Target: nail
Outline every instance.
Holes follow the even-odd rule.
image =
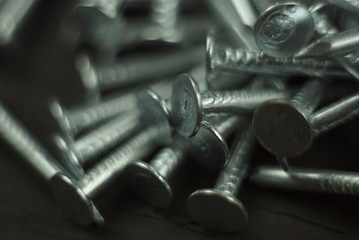
[[[227,30],[230,36],[237,46],[242,46],[246,49],[257,50],[258,48],[255,42],[252,29],[253,27],[256,15],[255,10],[251,5],[250,1],[246,0],[241,0],[240,2],[232,0],[228,1],[221,1],[211,0],[207,1],[211,9],[222,24]]]
[[[313,79],[306,82],[299,92],[298,92],[289,101],[284,99],[270,100],[261,104],[256,110],[253,116],[252,122],[255,134],[262,146],[275,155],[283,157],[290,157],[298,155],[307,149],[312,141],[311,135],[311,128],[308,124],[308,119],[321,101],[324,91],[324,84],[322,80],[317,79]]]
[[[2,2],[0,12],[0,23],[1,21],[0,30],[0,45],[6,45],[11,43],[14,39],[17,33],[23,25],[25,21],[30,14],[33,10],[39,1],[35,0],[24,0],[16,1],[6,0]]]
[[[140,113],[134,110],[120,115],[112,119],[78,139],[72,143],[67,142],[66,140],[57,135],[54,136],[54,142],[59,152],[58,156],[62,156],[62,159],[69,164],[76,165],[80,168],[87,166],[99,157],[115,146],[120,144],[132,135],[141,129]]]
[[[251,182],[260,186],[274,188],[301,191],[308,191],[328,193],[351,195],[359,195],[359,177],[358,173],[339,171],[331,170],[303,169],[297,168],[293,169],[289,172],[285,172],[278,168],[261,166],[252,170],[249,179]]]
[[[130,164],[128,168],[129,175],[131,176],[130,185],[132,191],[138,195],[143,200],[156,207],[165,208],[171,204],[173,196],[173,191],[171,185],[174,174],[190,156],[207,168],[218,169],[224,166],[227,162],[229,152],[227,144],[225,140],[237,128],[239,120],[238,116],[233,116],[226,119],[216,119],[213,125],[207,122],[202,123],[197,135],[189,139],[177,136],[172,146],[164,148],[148,163],[140,161]]]
[[[43,180],[47,182],[56,174],[60,172],[65,172],[64,168],[60,165],[57,162],[46,150],[18,120],[0,103],[0,137],[4,142],[18,153],[37,173]],[[71,178],[76,178],[78,175],[78,173],[69,171],[66,173],[69,173]]]
[[[182,74],[176,78],[173,90],[175,89],[171,100],[172,110],[172,117],[175,128],[180,135],[189,137],[195,135],[198,130],[203,114],[210,112],[233,113],[250,113],[261,103],[266,100],[286,97],[286,93],[275,90],[268,89],[262,90],[246,90],[224,91],[209,91],[203,94],[200,93],[197,84],[193,78],[186,74]]]
[[[169,31],[164,31],[165,29],[155,23],[151,22],[149,24],[148,18],[131,19],[127,24],[127,28],[125,32],[123,32],[119,38],[122,38],[122,48],[130,48],[139,44],[140,43],[149,43],[153,42],[162,43],[173,43],[181,45],[186,45],[191,44],[203,39],[203,37],[206,33],[208,26],[212,25],[212,21],[208,17],[194,16],[196,17],[189,16],[185,16],[176,20],[176,32],[172,32],[173,34],[172,36]]]
[[[156,117],[145,120],[153,123],[134,135],[126,142],[112,152],[93,167],[78,181],[72,181],[64,174],[57,174],[51,180],[53,190],[66,214],[76,222],[82,225],[89,225],[93,223],[101,224],[105,221],[97,209],[92,200],[99,195],[113,181],[118,178],[124,173],[124,169],[131,163],[145,157],[167,141],[169,140],[172,132],[167,117],[159,113],[155,113]],[[140,106],[148,110],[144,112],[150,113],[152,109],[154,101],[148,101],[151,96],[143,92],[139,97]]]
[[[87,104],[73,108],[68,110],[57,100],[53,100],[50,104],[50,109],[52,114],[57,121],[59,125],[60,133],[64,136],[66,141],[73,142],[77,134],[111,118],[122,113],[129,111],[136,107],[137,102],[136,99],[136,92],[131,92],[126,94],[113,97],[113,98],[106,99],[96,104],[92,105]]]
[[[203,49],[201,46],[197,46],[169,53],[153,55],[142,56],[135,58],[130,58],[119,61],[115,64],[99,67],[95,70],[97,78],[98,85],[101,90],[106,90],[141,83],[158,78],[162,78],[166,76],[176,74],[187,69],[188,69],[201,62],[203,57]]]
[[[213,90],[227,90],[235,88],[239,88],[248,82],[252,78],[252,74],[244,74],[246,73],[239,74],[231,72],[227,72],[219,71],[211,66],[211,60],[214,56],[214,51],[213,51],[217,36],[217,32],[212,29],[208,31],[206,39],[206,68],[207,76],[206,78],[208,87]],[[194,75],[189,74],[197,79]]]
[[[242,204],[236,197],[243,181],[246,175],[250,158],[255,142],[255,138],[250,128],[241,133],[242,136],[237,138],[233,144],[232,154],[228,164],[220,173],[220,174],[213,189],[204,189],[198,190],[191,194],[187,201],[187,207],[192,218],[203,226],[207,228],[222,232],[234,232],[240,230],[247,223],[247,212]]]
[[[178,32],[176,28],[178,25],[178,21],[180,10],[180,0],[152,0],[151,5],[151,18],[157,27],[158,26],[165,40],[170,41],[172,40],[176,42],[178,37],[177,34]]]
[[[58,152],[59,159],[63,161],[65,165],[75,166],[78,168],[82,168],[89,165],[95,159],[121,143],[140,130],[146,125],[150,125],[153,124],[146,119],[151,119],[154,121],[162,121],[163,118],[170,123],[168,110],[165,107],[158,96],[150,90],[146,90],[141,92],[138,97],[139,101],[139,105],[136,109],[129,111],[123,113],[95,129],[74,142],[66,142],[66,140],[57,135],[54,136],[54,142]],[[146,101],[144,104],[144,98]]]
[[[119,9],[125,1],[119,0],[110,0],[108,1],[82,1],[76,6],[74,10],[74,14],[81,27],[82,34],[90,44],[103,51],[107,53],[113,52],[112,57],[116,54],[119,49],[121,44],[122,38],[116,37],[121,35],[126,29],[126,23],[123,18],[119,12]]]
[[[319,39],[302,49],[299,53],[294,56],[297,58],[328,58],[338,56],[342,56],[348,54],[357,50],[359,46],[359,28],[356,28],[336,33],[329,36],[326,36]]]
[[[359,93],[355,93],[355,94],[340,100],[315,112],[309,119],[309,123],[312,129],[312,133],[314,137],[316,137],[336,127],[344,124],[350,120],[359,116]]]
[[[327,14],[322,13],[318,12],[312,12],[312,14],[315,24],[316,28],[316,32],[321,36],[323,37],[327,37],[331,35],[339,32],[339,31],[335,26],[330,23],[330,20]],[[357,81],[359,81],[359,71],[356,67],[352,65],[348,59],[343,57],[336,57],[335,60],[345,69],[351,74],[354,76]],[[353,57],[354,57],[358,58],[357,54],[353,53],[352,52]]]
[[[270,56],[278,58],[284,58],[292,56],[308,42],[312,36],[313,30],[314,29],[312,16],[306,7],[299,3],[293,3],[292,1],[254,0],[254,3],[259,11],[260,15],[258,18],[254,27],[254,34],[257,45],[261,50]]]
[[[217,71],[233,72],[242,74],[245,73],[252,73],[260,75],[298,76],[321,77],[344,77],[349,78],[353,77],[334,62],[329,60],[324,60],[318,61],[314,59],[308,59],[284,58],[280,59],[267,56],[262,52],[249,51],[241,49],[236,49],[229,47],[220,47],[215,43],[213,43],[211,51],[213,52],[212,57],[209,61],[211,68]]]
[[[356,93],[350,96],[329,105],[305,117],[298,118],[299,124],[295,124],[293,119],[287,123],[275,123],[278,128],[278,133],[272,133],[269,139],[267,134],[267,140],[264,144],[264,137],[266,136],[265,127],[258,122],[259,114],[255,113],[253,119],[253,124],[257,138],[262,145],[268,150],[277,155],[288,156],[294,156],[303,152],[309,148],[314,138],[340,125],[342,125],[350,120],[359,116],[358,104],[359,102],[359,93]],[[256,111],[262,112],[264,117],[264,111],[260,110],[263,106],[264,109],[266,104],[262,105]],[[269,124],[267,130],[273,130],[276,128]],[[273,114],[273,110],[269,107],[270,111],[268,113]],[[286,127],[289,129],[284,131],[282,127]],[[278,143],[273,141],[273,139],[277,139]],[[286,143],[285,138],[290,139]],[[283,145],[278,144],[281,140]],[[286,133],[281,135],[280,131]],[[289,133],[292,137],[287,137]],[[297,138],[300,133],[301,138]],[[296,128],[297,133],[293,132]],[[289,147],[289,143],[293,143]],[[277,134],[278,137],[273,137]],[[266,122],[269,123],[268,118]],[[276,122],[272,121],[270,122],[274,123]],[[261,130],[263,134],[260,133]]]

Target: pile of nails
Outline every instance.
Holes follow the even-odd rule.
[[[316,137],[359,116],[359,92],[353,92],[359,79],[359,17],[359,4],[355,1],[329,0],[324,1],[250,0],[203,1],[177,0],[80,0],[71,8],[69,20],[63,24],[68,31],[61,32],[75,54],[73,65],[77,75],[66,87],[67,94],[79,97],[73,103],[63,94],[51,93],[51,99],[37,108],[48,114],[53,121],[52,131],[40,136],[4,103],[0,105],[0,136],[2,141],[15,150],[49,183],[65,214],[80,225],[103,224],[104,219],[94,200],[100,197],[103,191],[116,191],[111,183],[124,183],[143,200],[156,207],[166,208],[172,203],[175,190],[171,184],[172,175],[190,158],[205,168],[218,171],[218,178],[213,188],[199,189],[188,197],[187,206],[190,216],[202,226],[221,232],[235,232],[245,227],[248,216],[245,208],[238,198],[238,192],[244,180],[266,187],[348,194],[358,194],[357,185],[359,175],[355,173],[290,167],[290,158],[298,156],[307,151]],[[0,20],[7,23],[0,26],[1,48],[13,47],[12,43],[37,10],[40,0],[4,0],[0,6]],[[260,145],[279,160],[272,167],[251,165],[253,153]]]

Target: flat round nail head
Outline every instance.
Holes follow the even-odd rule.
[[[254,28],[254,34],[258,47],[264,52],[270,56],[274,57],[283,58],[292,56],[302,48],[311,39],[314,28],[314,22],[310,13],[306,7],[297,3],[288,3],[282,4],[274,5],[266,10],[261,16],[259,16]]]
[[[150,165],[144,162],[136,162],[128,166],[127,170],[129,175],[129,185],[132,191],[140,198],[146,202],[156,207],[162,208],[166,208],[171,204],[173,196],[172,190],[166,179],[165,179]]]
[[[203,226],[203,227],[221,232],[234,232],[238,231],[244,227],[247,221],[247,212],[244,207],[242,203],[236,198],[230,194],[213,189],[203,189],[195,192],[191,194],[187,201],[187,206],[190,214],[192,218]]]
[[[190,149],[194,149],[189,153],[194,156],[194,159],[198,161],[201,165],[206,167],[210,169],[219,169],[223,167],[227,162],[229,154],[229,149],[226,141],[225,140],[213,125],[206,122],[202,122],[197,134],[189,139],[186,143],[190,145]]]
[[[164,131],[169,134],[168,138],[172,137],[172,128],[171,123],[170,114],[165,104],[156,93],[151,90],[147,89],[148,90],[141,91],[137,97],[138,107],[140,111],[142,121],[148,126],[155,125],[157,124],[164,128]]]
[[[255,135],[262,146],[272,153],[278,156],[289,157],[293,157],[299,155],[309,148],[312,141],[312,134],[311,127],[307,119],[300,111],[284,100],[272,100],[264,103],[259,106],[254,113],[252,122]]]
[[[198,85],[195,81],[190,75],[186,74],[180,74],[177,78],[174,84],[172,102],[172,109],[173,121],[176,129],[179,134],[186,137],[190,137],[196,134],[199,128],[202,114],[201,97]]]
[[[69,217],[77,223],[84,226],[87,226],[94,223],[99,224],[103,224],[104,220],[103,218],[93,203],[85,194],[80,187],[76,184],[68,177],[61,173],[57,173],[51,180],[51,185],[53,192],[65,213]]]

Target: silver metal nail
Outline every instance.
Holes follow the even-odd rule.
[[[327,14],[319,12],[312,12],[313,20],[314,18],[315,28],[316,32],[322,37],[327,37],[331,35],[339,32],[339,31],[332,23],[331,25],[329,17]],[[351,74],[354,76],[357,81],[359,81],[359,71],[356,66],[353,65],[347,58],[341,57],[335,57],[336,61],[345,69]],[[359,58],[359,56],[354,56],[358,54],[353,53],[352,54],[351,58]]]
[[[53,190],[66,214],[76,222],[82,225],[88,225],[92,223],[102,224],[104,220],[100,213],[97,209],[92,200],[113,181],[123,174],[125,168],[131,163],[145,157],[161,145],[165,144],[170,138],[172,134],[172,130],[166,115],[162,113],[157,112],[155,118],[144,120],[153,123],[133,136],[126,142],[112,152],[93,167],[78,181],[73,181],[64,174],[57,174],[51,180]],[[148,111],[142,110],[146,112],[152,111],[153,107],[152,104],[159,104],[150,100],[152,96],[145,93],[139,96],[139,105]]]
[[[68,110],[57,100],[53,100],[50,104],[50,109],[53,115],[57,121],[62,135],[66,137],[66,140],[70,142],[74,141],[76,135],[81,132],[94,126],[102,122],[122,113],[129,111],[135,108],[137,103],[136,96],[137,91],[113,97],[104,100],[96,104],[91,105],[85,104],[85,105],[76,107]]]
[[[70,174],[70,178],[75,178],[79,176],[78,172],[69,170],[65,171],[63,166],[59,165],[57,162],[46,150],[18,120],[0,103],[0,138],[20,155],[38,174],[44,181],[48,182],[55,174],[63,172]]]
[[[254,113],[253,124],[258,140],[266,149],[277,155],[288,156],[294,156],[303,152],[309,148],[313,140],[320,135],[336,127],[345,123],[350,120],[359,116],[358,104],[359,102],[359,94],[355,92],[355,94],[340,100],[314,112],[306,117],[299,117],[296,123],[293,119],[287,123],[282,122],[282,124],[278,123],[275,126],[278,126],[279,133],[275,134],[273,125],[267,125],[271,128],[260,126],[258,119]],[[264,144],[264,136],[269,133],[272,129],[273,133],[266,136],[271,135],[271,139],[267,138],[268,141]],[[273,114],[273,108],[269,111],[266,112],[269,114]],[[262,132],[262,136],[258,138],[259,134],[259,128]],[[286,137],[288,141],[282,140]],[[283,145],[278,144],[280,140]],[[277,141],[273,141],[273,139],[278,139]],[[256,109],[261,112],[260,108]],[[266,114],[262,111],[263,116]],[[288,129],[284,131],[284,127]],[[291,133],[291,137],[287,138]],[[299,112],[292,112],[296,114]],[[272,121],[274,125],[275,121]],[[275,138],[274,136],[280,136]],[[299,139],[298,136],[302,136]]]
[[[347,97],[329,105],[319,110],[312,114],[309,120],[309,123],[312,128],[313,137],[316,137],[326,132],[331,130],[336,127],[344,124],[350,120],[359,116],[359,92]]]
[[[78,2],[74,10],[74,14],[81,27],[81,33],[88,43],[93,46],[110,55],[112,60],[114,59],[122,43],[122,38],[117,37],[126,32],[126,22],[120,12],[120,7],[127,1],[119,0],[93,1],[83,0]]]
[[[204,50],[202,46],[193,47],[159,55],[153,55],[143,56],[121,60],[114,64],[107,66],[99,66],[96,70],[97,81],[100,89],[104,90],[136,84],[158,78],[162,78],[166,76],[176,74],[188,69],[201,62],[204,55]]]
[[[250,127],[241,133],[241,137],[237,138],[233,144],[232,154],[228,164],[220,173],[220,174],[213,189],[200,189],[191,194],[187,201],[187,206],[191,217],[205,227],[222,232],[234,232],[243,228],[247,221],[247,212],[242,204],[236,197],[244,179],[247,174],[250,157],[255,143],[255,138]]]
[[[290,172],[285,172],[278,168],[260,166],[252,170],[249,178],[250,182],[261,186],[281,189],[301,191],[308,191],[328,193],[352,195],[359,195],[359,177],[358,173],[331,170],[305,169],[296,168],[291,170]]]
[[[187,136],[191,136],[195,135],[199,128],[203,113],[215,112],[224,113],[251,113],[261,103],[266,100],[286,97],[287,93],[281,91],[269,89],[249,90],[218,91],[211,91],[201,94],[199,91],[197,84],[192,77],[186,74],[182,74],[176,78],[174,86],[175,91],[174,92],[171,100],[172,110],[172,117],[175,128],[180,135]]]
[[[323,96],[325,86],[322,80],[318,79],[313,79],[307,81],[301,89],[289,101],[284,99],[270,100],[263,103],[257,108],[253,116],[252,122],[255,134],[262,146],[275,155],[282,157],[290,157],[298,155],[307,149],[312,141],[311,136],[311,129],[308,125],[308,119],[320,102]]]
[[[173,196],[173,191],[170,183],[173,178],[174,174],[186,160],[190,155],[204,166],[214,169],[218,169],[222,167],[227,163],[229,152],[227,144],[225,140],[238,127],[239,118],[236,115],[223,120],[223,117],[217,120],[212,124],[205,122],[202,123],[197,135],[189,139],[183,139],[183,137],[178,136],[172,145],[163,149],[148,163],[140,161],[129,165],[128,172],[131,177],[130,184],[131,189],[142,199],[157,207],[165,208],[171,204]]]
[[[297,58],[327,58],[346,55],[357,50],[359,45],[359,28],[355,28],[341,32],[335,33],[329,36],[326,36],[319,39],[302,49],[301,49],[299,53],[294,56]]]
[[[249,51],[241,49],[237,49],[226,46],[218,47],[215,42],[212,46],[213,57],[209,60],[209,64],[211,64],[211,68],[220,71],[235,72],[239,74],[248,73],[252,73],[260,75],[298,76],[321,77],[333,77],[352,78],[351,74],[349,74],[336,63],[334,61],[324,60],[319,61],[314,59],[308,59],[284,58],[280,59],[267,56],[262,52]]]
[[[292,56],[304,46],[311,39],[314,27],[312,16],[306,7],[300,3],[286,0],[253,0],[254,3],[259,11],[260,15],[257,20],[254,29],[254,34],[257,45],[262,51],[271,56],[279,58],[283,58]]]
[[[212,67],[211,60],[214,57],[213,46],[215,44],[217,36],[217,32],[213,29],[208,31],[206,39],[206,72],[207,76],[206,79],[208,83],[207,84],[211,90],[226,90],[240,87],[247,83],[252,77],[252,75],[243,73],[239,74],[231,72],[227,72],[219,71],[217,69]],[[197,79],[194,75],[189,74]]]
[[[211,9],[222,24],[227,30],[230,36],[237,46],[242,46],[246,49],[255,50],[259,49],[255,43],[253,32],[253,27],[255,22],[256,14],[255,10],[251,5],[250,1],[246,0],[242,0],[240,1],[236,0],[220,1],[212,0],[207,1]]]
[[[77,165],[80,167],[85,167],[112,148],[120,144],[142,128],[139,111],[134,110],[129,112],[121,114],[95,129],[84,135],[72,143],[68,142],[59,135],[55,135],[53,139],[58,151],[58,156],[62,156],[62,159],[69,164]]]
[[[181,0],[151,0],[151,18],[152,20],[162,33],[164,40],[177,42],[179,36],[177,36],[179,32],[178,32],[176,28],[178,25],[178,21],[180,10],[180,6]]]
[[[20,0],[16,1],[8,0],[3,0],[0,4],[0,45],[6,45],[11,43],[14,39],[17,33],[23,25],[25,21],[35,7],[39,1],[37,0]]]

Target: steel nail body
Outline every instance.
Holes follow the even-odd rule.
[[[298,76],[321,77],[337,77],[352,78],[352,76],[334,62],[329,60],[324,60],[320,61],[312,59],[308,59],[284,58],[280,59],[267,56],[262,52],[248,51],[241,49],[236,49],[229,47],[218,48],[214,46],[212,59],[210,59],[211,68],[220,71],[226,71],[240,73],[252,73],[262,75]]]
[[[50,105],[50,108],[53,115],[57,120],[62,134],[70,141],[74,141],[76,135],[82,131],[94,126],[119,114],[133,109],[135,108],[137,103],[136,98],[136,92],[131,92],[126,94],[114,97],[92,105],[85,105],[81,106],[68,110],[64,107],[57,101],[53,101]]]
[[[300,58],[311,58],[315,57],[328,58],[338,56],[342,56],[348,54],[357,50],[359,45],[359,28],[356,28],[336,33],[319,39],[302,49],[295,57]]]
[[[279,0],[253,0],[260,14],[254,27],[254,34],[257,45],[261,50],[270,56],[280,58],[284,58],[292,56],[306,44],[310,39],[312,35],[314,26],[313,25],[313,20],[311,14],[305,6],[295,1]]]
[[[174,125],[179,134],[188,137],[195,135],[198,130],[202,117],[203,113],[208,112],[237,113],[250,113],[261,103],[266,100],[286,97],[287,93],[281,91],[269,89],[251,90],[221,91],[218,92],[214,91],[213,92],[209,91],[203,94],[200,93],[197,84],[193,78],[187,74],[182,74],[176,78],[174,86],[175,90],[171,100],[172,112]]]
[[[10,0],[5,0],[0,3],[0,23],[1,21],[0,30],[0,45],[6,45],[12,42],[19,29],[20,29],[31,12],[39,1],[37,0],[20,0],[16,1]]]
[[[121,175],[128,164],[144,157],[158,147],[168,133],[163,126],[154,125],[154,126],[146,128],[135,135],[125,143],[115,150],[108,156],[88,171],[78,182],[72,181],[64,174],[57,174],[50,180],[55,194],[58,198],[66,214],[76,222],[82,225],[88,225],[92,223],[102,224],[105,221],[95,206],[92,200],[112,182],[116,180]]]
[[[104,90],[136,84],[158,78],[160,78],[178,73],[184,70],[188,69],[201,62],[203,57],[203,46],[196,46],[198,47],[193,47],[183,50],[159,55],[155,55],[122,60],[113,65],[98,67],[96,71],[98,85],[100,89]]]
[[[138,98],[139,106],[141,113],[142,122],[146,127],[134,135],[127,141],[108,155],[93,167],[78,181],[73,181],[64,174],[57,174],[51,180],[53,191],[60,201],[60,203],[68,216],[81,225],[88,225],[92,223],[102,224],[104,220],[91,199],[96,196],[103,190],[122,173],[129,163],[136,161],[146,156],[161,145],[165,144],[172,136],[172,131],[168,117],[168,114],[159,101],[157,96],[152,92],[148,90],[141,93]]]
[[[249,179],[253,183],[265,187],[277,188],[281,189],[307,191],[330,193],[338,194],[355,195],[359,195],[359,177],[358,173],[329,170],[302,169],[298,168],[293,169],[289,172],[285,172],[278,168],[272,167],[265,167],[258,167],[252,170]]]
[[[209,0],[208,3],[211,8],[217,17],[223,25],[228,31],[232,39],[233,39],[237,46],[242,46],[246,49],[256,50],[258,48],[255,43],[252,28],[254,24],[255,15],[255,11],[248,0],[243,0],[239,1],[235,0],[221,1],[213,0]]]
[[[0,103],[0,138],[18,153],[22,158],[28,162],[45,181],[49,181],[54,175],[60,172],[64,172],[64,168],[56,162],[56,161],[46,150],[16,118]],[[78,173],[70,171],[71,169],[67,172],[72,175],[70,176],[73,178],[78,176]]]
[[[141,124],[140,115],[138,111],[134,110],[127,113],[120,114],[119,116],[112,119],[78,139],[74,143],[70,143],[56,135],[54,140],[60,155],[68,164],[77,165],[80,167],[86,167],[97,158],[125,140],[133,134],[140,130],[142,125]]]
[[[247,221],[247,212],[241,202],[236,197],[246,174],[247,174],[249,161],[255,142],[255,138],[250,127],[243,132],[241,137],[236,139],[233,145],[234,148],[227,166],[221,171],[219,176],[213,189],[201,189],[191,194],[187,201],[187,205],[190,215],[198,222],[205,227],[222,232],[232,232],[240,230],[244,226]]]

